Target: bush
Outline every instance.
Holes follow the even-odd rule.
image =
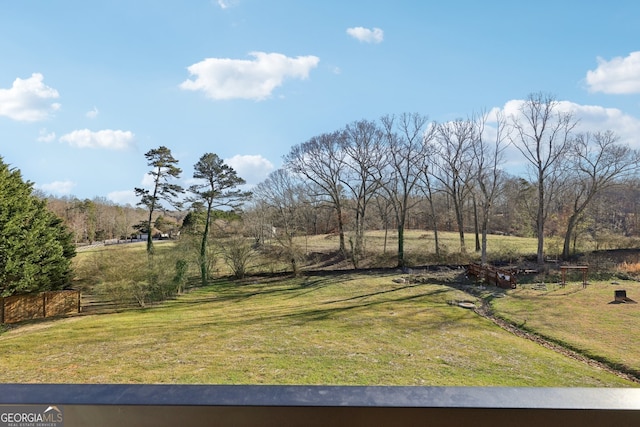
[[[184,290],[187,278],[188,268],[188,263],[185,259],[179,258],[181,259],[176,260],[175,269],[175,274],[173,280],[177,294],[181,294]]]
[[[96,294],[102,298],[113,302],[117,305],[124,306],[135,304],[142,307],[149,303],[161,301],[174,297],[178,293],[183,291],[187,281],[189,263],[180,257],[176,250],[159,251],[149,259],[145,253],[135,251],[131,248],[118,247],[97,251],[91,254],[91,258],[82,263],[79,272],[85,277],[91,277]]]
[[[104,300],[112,302],[118,307],[123,307],[135,304],[140,305],[140,303],[137,299],[132,290],[134,282],[126,280],[121,280],[117,281],[100,283],[95,289],[96,294]],[[141,306],[144,306],[144,297],[143,297]]]
[[[221,243],[222,256],[226,264],[231,270],[233,274],[236,278],[241,279],[245,277],[251,259],[255,255],[255,251],[251,242],[242,236],[234,236]]]

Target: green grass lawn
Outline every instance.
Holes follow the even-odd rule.
[[[455,276],[435,278],[433,283],[413,284],[393,282],[400,275],[384,274],[345,273],[231,283],[223,280],[158,306],[114,314],[85,316],[22,325],[0,335],[0,383],[162,383],[393,385],[631,387],[636,385],[611,374],[560,355],[505,331],[471,311],[448,303],[453,300],[469,300],[469,296],[445,284]]]
[[[625,289],[629,297],[640,302],[640,283],[633,281],[619,281],[619,285],[608,282],[594,282],[584,289],[581,283],[571,283],[563,288],[558,285],[548,285],[548,291],[538,291],[525,287],[508,291],[507,297],[494,300],[493,307],[503,317],[516,324],[563,343],[584,353],[599,358],[604,358],[612,362],[640,372],[640,304],[612,304],[615,289]]]

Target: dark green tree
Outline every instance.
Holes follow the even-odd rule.
[[[182,222],[181,231],[192,234],[197,234],[201,233],[204,228],[205,213],[204,209],[201,205],[197,203],[193,203],[190,210],[185,217]]]
[[[71,233],[65,228],[61,219],[46,208],[46,200],[36,197],[33,193],[32,183],[23,181],[19,170],[11,168],[0,159],[0,297],[42,291],[62,289],[69,285],[71,276],[71,258],[76,255]]]
[[[170,183],[169,180],[179,178],[182,171],[177,165],[178,161],[173,156],[170,150],[164,146],[151,150],[144,154],[149,165],[153,168],[149,173],[153,179],[153,187],[151,190],[142,188],[135,188],[136,196],[141,198],[137,205],[145,206],[149,212],[147,223],[147,231],[147,254],[153,255],[152,226],[152,219],[154,211],[160,207],[162,200],[166,201],[175,207],[179,206],[177,199],[178,195],[184,192],[183,188],[179,185]]]
[[[223,207],[237,208],[245,200],[249,197],[250,193],[235,188],[246,183],[245,180],[238,176],[235,170],[220,159],[215,153],[205,153],[194,166],[194,172],[193,176],[199,182],[189,187],[189,191],[193,196],[190,200],[198,207],[203,207],[206,213],[200,246],[199,261],[201,273],[202,286],[207,284],[208,275],[207,242],[213,210]]]

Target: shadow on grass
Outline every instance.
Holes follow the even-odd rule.
[[[367,298],[371,297],[403,291],[408,289],[415,288],[425,285],[423,284],[411,284],[407,285],[393,289],[391,289],[370,293],[355,296],[343,299],[332,301],[327,301],[322,303],[323,305],[343,302],[350,301],[359,300],[363,298]]]
[[[431,297],[449,292],[450,291],[444,288],[427,292],[395,298],[391,298],[369,301],[362,301],[359,303],[329,308],[319,308],[301,311],[281,316],[283,317],[296,320],[303,323],[326,320],[332,317],[349,311],[388,304],[416,301],[426,297]],[[324,305],[341,303],[347,301],[352,301],[390,293],[407,289],[416,286],[408,286],[389,291],[384,291],[362,295],[347,299],[332,301],[321,303]]]
[[[379,308],[388,305],[393,312],[400,312],[407,307],[395,307],[404,303],[416,303],[415,307],[408,307],[413,313],[417,310],[442,309],[447,302],[436,299],[455,289],[450,280],[434,279],[424,283],[403,283],[388,289],[372,291],[364,287],[360,290],[356,290],[352,296],[340,295],[317,302],[303,300],[309,293],[363,276],[358,272],[341,274],[323,274],[296,278],[292,277],[283,280],[266,283],[258,281],[239,283],[223,279],[216,280],[211,285],[196,292],[203,292],[202,296],[192,295],[177,303],[186,306],[196,306],[213,303],[228,304],[242,303],[254,297],[267,296],[280,298],[287,300],[301,299],[300,304],[257,307],[248,305],[242,318],[215,315],[215,319],[205,320],[199,326],[210,324],[222,328],[255,323],[287,321],[299,325],[339,318],[346,313],[377,307],[381,316],[386,316]],[[410,316],[390,314],[389,321],[400,322],[411,320]],[[455,321],[449,314],[444,316],[442,323]],[[439,328],[438,322],[433,326],[430,321],[429,328]],[[460,311],[459,316],[467,316]],[[434,289],[433,285],[442,286]],[[418,304],[424,300],[424,305]]]
[[[454,283],[460,278],[452,276],[445,278],[430,278],[426,281],[415,282],[410,278],[408,282],[398,283],[391,288],[373,291],[365,286],[360,289],[352,290],[350,295],[334,295],[333,301],[330,294],[322,300],[315,301],[308,294],[358,278],[369,275],[373,277],[398,277],[398,272],[381,271],[352,271],[315,274],[309,274],[299,277],[288,275],[281,275],[277,277],[255,277],[238,281],[227,278],[213,279],[207,287],[192,288],[185,294],[164,304],[148,307],[145,311],[161,308],[178,307],[189,310],[204,310],[202,316],[194,327],[213,325],[220,327],[248,324],[259,322],[277,322],[288,320],[298,324],[321,321],[338,317],[343,314],[373,307],[382,307],[387,304],[394,310],[401,311],[393,305],[424,300],[424,306],[417,304],[409,310],[439,308],[446,302],[433,299],[458,288]],[[291,303],[271,306],[261,303],[256,306],[250,304],[243,308],[244,315],[240,318],[224,314],[224,304],[240,304],[245,303],[255,297],[271,297],[272,301],[278,298],[291,301],[300,299],[300,303]],[[390,317],[390,321],[404,321],[409,317],[401,315],[396,318]],[[448,322],[452,321],[448,314],[443,321]],[[440,284],[440,288],[432,287]]]
[[[337,281],[329,277],[306,277],[295,278],[285,276],[276,281],[270,280],[255,279],[251,281],[234,281],[224,278],[212,280],[208,286],[194,289],[177,300],[174,304],[193,304],[211,302],[242,302],[257,296],[280,295],[291,298],[300,297],[324,287],[344,281],[349,279]]]

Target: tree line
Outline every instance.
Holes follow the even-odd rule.
[[[339,251],[357,267],[363,256],[364,231],[371,227],[373,216],[386,227],[393,224],[397,233],[397,266],[405,266],[404,235],[409,219],[416,211],[428,220],[423,225],[434,231],[436,255],[440,253],[438,237],[442,219],[447,218],[446,229],[455,229],[459,235],[459,252],[467,253],[467,230],[473,229],[475,237],[475,250],[481,253],[482,263],[487,260],[487,236],[497,216],[510,217],[517,222],[508,232],[527,226],[538,241],[536,258],[539,264],[544,264],[545,242],[550,224],[564,229],[552,232],[563,237],[561,257],[567,259],[584,229],[588,229],[594,239],[606,215],[611,213],[611,206],[602,209],[602,200],[623,188],[636,188],[640,156],[637,151],[621,143],[612,130],[578,133],[574,131],[578,123],[571,113],[561,111],[557,100],[549,94],[533,93],[524,101],[518,115],[508,116],[498,113],[490,118],[494,126],[488,127],[489,114],[485,112],[465,118],[442,123],[430,122],[427,116],[413,113],[382,117],[378,121],[362,120],[351,123],[339,130],[319,135],[293,147],[285,157],[284,167],[271,175],[254,189],[254,199],[250,211],[283,229],[280,242],[294,253],[292,237],[304,228],[305,215],[318,213],[321,207],[328,208],[334,215],[335,232],[339,235]],[[522,176],[509,173],[505,156],[508,146],[519,152],[526,171]],[[350,219],[348,238],[346,218]]]
[[[154,183],[153,189],[136,189],[141,208],[112,207],[99,201],[75,201],[63,211],[78,236],[81,229],[84,237],[124,235],[134,227],[147,235],[149,253],[153,251],[151,230],[176,232],[189,212],[206,212],[200,250],[204,257],[212,211],[225,207],[238,210],[243,202],[244,233],[253,236],[256,242],[276,241],[293,261],[298,253],[293,237],[308,234],[335,232],[339,239],[338,252],[357,267],[364,256],[365,247],[364,236],[367,229],[395,229],[398,266],[405,265],[404,229],[421,228],[433,230],[436,256],[442,255],[437,232],[455,230],[459,236],[459,253],[469,251],[468,233],[474,236],[474,250],[480,252],[482,263],[487,261],[487,233],[495,232],[538,237],[537,262],[544,262],[546,236],[562,236],[560,256],[567,259],[575,249],[579,240],[591,240],[598,246],[611,234],[636,234],[636,198],[638,183],[638,152],[621,143],[612,130],[576,133],[577,120],[569,113],[560,111],[558,101],[549,94],[535,93],[528,96],[517,115],[481,113],[443,123],[431,122],[425,114],[409,113],[353,122],[338,130],[317,135],[292,147],[284,157],[284,166],[252,189],[252,197],[236,189],[245,182],[214,153],[205,154],[195,166],[194,177],[202,184],[185,190],[175,183],[182,173],[168,148],[162,147],[145,153]],[[518,174],[508,171],[515,159],[505,159],[508,146],[520,153],[521,170]],[[99,219],[101,210],[112,211],[107,221]]]
[[[580,236],[591,239],[623,230],[629,236],[635,207],[620,199],[603,212],[602,201],[626,188],[620,195],[634,194],[637,184],[638,152],[621,143],[612,130],[576,133],[577,120],[571,114],[560,110],[558,101],[548,93],[533,93],[524,101],[517,116],[483,112],[444,123],[430,122],[425,114],[409,113],[353,122],[338,130],[317,135],[293,147],[284,157],[284,165],[252,190],[253,195],[243,211],[247,233],[252,234],[257,241],[264,241],[266,232],[295,258],[294,237],[302,234],[335,231],[339,238],[338,251],[357,268],[364,254],[364,232],[371,228],[395,228],[397,237],[397,264],[405,265],[404,229],[418,227],[434,230],[436,256],[440,256],[438,230],[458,231],[460,253],[468,252],[468,234],[471,229],[475,238],[474,249],[481,253],[482,263],[487,260],[487,234],[491,231],[537,236],[537,262],[544,262],[545,239],[548,235],[563,236],[561,257],[569,258]],[[185,214],[176,209],[187,206],[187,211],[206,211],[201,251],[204,255],[212,211],[225,207],[238,209],[249,195],[236,189],[245,182],[215,154],[207,153],[195,166],[194,178],[203,184],[185,190],[175,183],[181,172],[168,147],[161,147],[145,153],[154,183],[153,189],[135,188],[147,218],[141,221],[141,212],[115,207],[109,221],[109,235],[125,235],[133,216],[139,221],[134,225],[140,231],[178,229]],[[64,217],[70,218],[76,237],[82,229],[83,237],[97,236],[107,228],[97,226],[96,203],[84,200],[65,208]],[[518,175],[509,171],[513,158],[505,159],[508,146],[520,153],[521,170]],[[152,233],[147,231],[148,251],[153,253]],[[624,219],[614,219],[612,206],[621,205],[616,212]],[[152,222],[153,216],[158,209],[165,213]],[[169,210],[161,202],[169,202]]]
[[[439,124],[418,113],[387,115],[375,120],[359,120],[296,145],[285,155],[282,168],[273,172],[250,193],[239,189],[246,181],[214,153],[205,153],[194,166],[194,184],[184,189],[177,183],[182,172],[169,148],[162,146],[144,153],[153,183],[152,188],[134,188],[139,200],[137,207],[115,205],[104,199],[49,198],[46,203],[59,219],[46,219],[54,230],[64,222],[64,232],[58,232],[66,259],[73,251],[67,248],[70,243],[129,238],[133,233],[145,234],[150,264],[154,256],[154,233],[176,235],[185,231],[199,240],[197,261],[203,285],[211,274],[210,245],[212,220],[225,216],[241,225],[233,228],[239,236],[250,237],[255,247],[276,244],[295,270],[300,256],[296,236],[332,233],[338,236],[337,252],[357,269],[366,255],[365,230],[384,229],[386,251],[388,230],[395,230],[397,266],[405,266],[404,231],[414,227],[433,231],[435,257],[445,256],[451,249],[442,247],[437,236],[441,230],[458,232],[460,254],[469,252],[469,234],[474,236],[474,250],[479,252],[483,263],[487,261],[487,234],[496,232],[538,237],[537,262],[544,263],[546,236],[562,237],[560,256],[568,259],[581,241],[593,241],[598,248],[611,236],[636,236],[638,231],[639,153],[620,142],[614,131],[576,132],[577,120],[569,113],[560,110],[558,101],[551,95],[537,92],[528,96],[515,116],[485,112]],[[522,172],[510,171],[515,158],[506,158],[508,150],[519,153]],[[4,166],[3,173],[15,180],[16,171]],[[1,201],[13,200],[5,189]],[[33,193],[30,182],[22,191]],[[242,262],[236,260],[238,271],[243,271]],[[7,275],[6,253],[3,274]]]

